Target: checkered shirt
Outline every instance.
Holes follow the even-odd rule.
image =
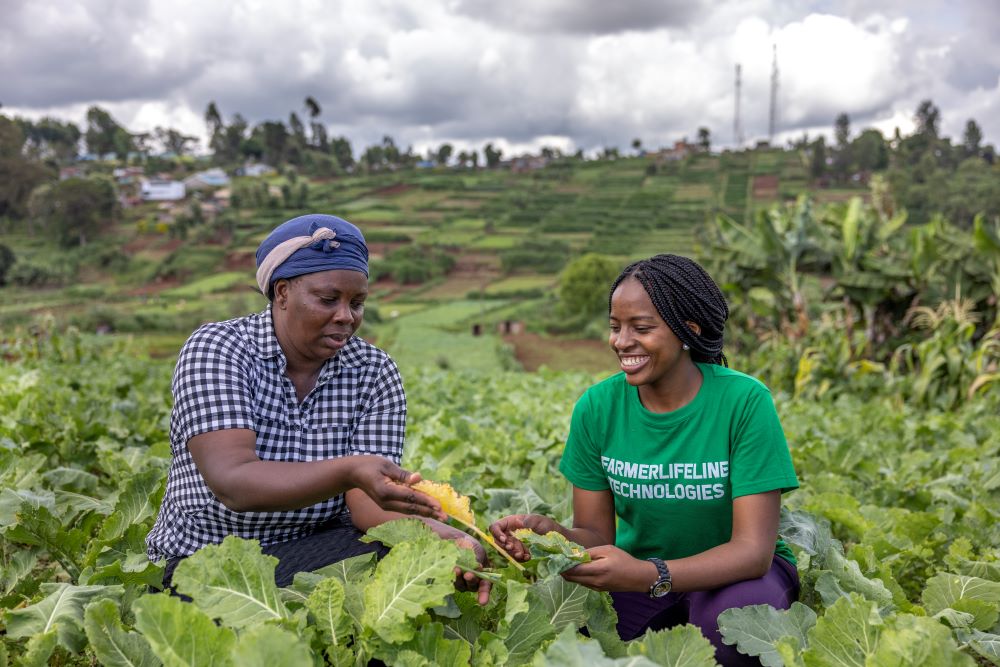
[[[174,403],[170,423],[172,458],[166,492],[155,523],[145,542],[151,560],[188,556],[206,544],[220,543],[228,534],[261,541],[263,545],[286,541],[312,532],[317,525],[347,511],[343,494],[299,510],[235,512],[227,508],[208,488],[187,447],[188,439],[203,433],[227,429],[250,429],[256,433],[256,453],[263,461],[309,461],[361,454],[380,455],[400,464],[407,416],[405,394],[397,367],[387,354],[355,336],[322,367],[315,388],[300,405],[292,382],[285,374],[287,360],[274,333],[270,309],[258,314],[200,327],[187,341],[180,352],[172,383]]]

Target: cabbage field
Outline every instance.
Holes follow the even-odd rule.
[[[392,665],[714,665],[711,647],[691,625],[653,633],[625,644],[617,638],[609,597],[564,581],[558,573],[573,556],[557,544],[537,544],[523,572],[496,556],[487,575],[496,582],[489,605],[477,606],[473,593],[454,590],[454,567],[471,567],[470,552],[433,538],[418,522],[397,522],[378,528],[374,535],[394,548],[380,563],[361,556],[297,578],[287,589],[274,586],[274,559],[261,555],[257,543],[232,538],[185,561],[173,581],[194,603],[157,593],[163,568],[146,560],[143,543],[163,492],[168,462],[169,379],[173,360],[150,360],[121,343],[98,345],[65,335],[7,342],[0,372],[0,601],[3,630],[0,665],[364,665],[373,658]],[[803,585],[801,600],[788,611],[750,607],[725,613],[722,622],[725,639],[770,666],[1000,665],[1000,391],[977,392],[948,409],[900,400],[899,384],[859,392],[775,392],[802,488],[786,496],[781,533],[797,554]],[[409,402],[407,466],[470,495],[480,528],[507,512],[538,511],[566,520],[571,515],[569,488],[556,470],[574,401],[595,377],[576,373],[475,372],[403,368]]]

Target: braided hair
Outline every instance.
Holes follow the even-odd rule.
[[[626,267],[612,285],[609,295],[609,313],[611,305],[611,297],[619,285],[630,276],[636,278],[646,291],[660,316],[678,338],[689,347],[694,361],[728,366],[727,357],[722,353],[725,322],[729,314],[729,308],[719,287],[701,266],[689,258],[668,254],[660,254],[647,259],[638,261]],[[695,322],[701,329],[700,336],[690,329],[686,321]]]

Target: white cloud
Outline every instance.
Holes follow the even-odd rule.
[[[732,141],[734,65],[743,65],[742,122],[749,139],[767,132],[772,43],[777,45],[779,64],[779,130],[787,135],[831,127],[837,114],[847,111],[855,128],[905,126],[920,100],[931,97],[941,109],[943,130],[957,137],[968,117],[977,117],[989,141],[1000,136],[1000,53],[991,32],[1000,17],[995,0],[961,0],[941,22],[932,10],[899,0],[813,0],[795,4],[769,0],[725,0],[714,4],[649,0],[625,4],[597,0],[495,3],[478,0],[347,0],[331,3],[315,0],[211,2],[180,0],[167,4],[141,0],[125,5],[109,0],[12,2],[0,27],[0,75],[5,113],[52,114],[80,122],[88,104],[101,104],[133,131],[168,125],[202,136],[204,108],[213,99],[227,118],[238,111],[252,121],[288,118],[308,94],[319,100],[332,133],[350,136],[356,149],[389,134],[402,146],[435,146],[445,141],[467,148],[500,141],[510,152],[561,142],[560,147],[628,146],[634,136],[649,146],[666,144],[708,125],[717,144]]]

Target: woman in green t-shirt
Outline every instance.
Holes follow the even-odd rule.
[[[566,579],[597,590],[610,591],[619,617],[618,631],[624,640],[685,621],[698,625],[716,647],[717,659],[725,665],[758,664],[720,640],[716,617],[725,609],[761,603],[787,609],[798,594],[799,582],[792,553],[777,536],[781,493],[798,487],[789,452],[769,390],[756,379],[728,368],[722,349],[728,307],[719,288],[703,268],[689,258],[661,254],[628,266],[612,285],[609,305],[610,345],[618,357],[621,372],[589,388],[576,404],[560,470],[573,485],[574,521],[571,529],[541,515],[512,515],[495,522],[491,529],[500,544],[524,560],[528,554],[512,532],[523,527],[543,534],[553,530],[588,548],[592,560],[563,573]]]

